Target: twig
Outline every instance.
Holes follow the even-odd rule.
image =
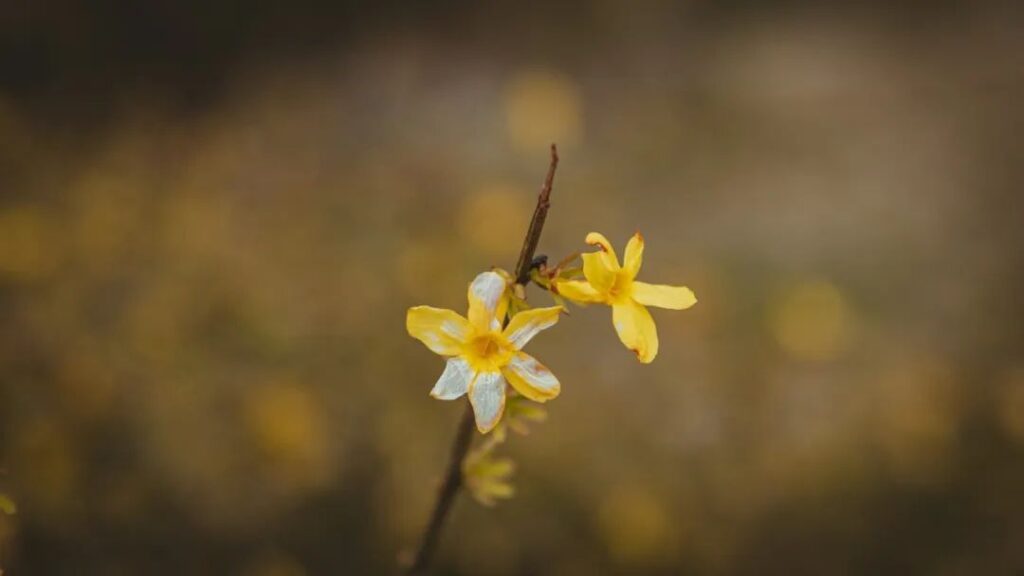
[[[472,443],[475,417],[468,402],[452,445],[447,473],[439,491],[429,522],[426,527],[419,547],[412,562],[406,570],[408,576],[424,574],[435,551],[445,520],[464,481],[462,465]],[[555,173],[559,159],[556,146],[552,143],[550,164],[543,186],[538,197],[537,204],[520,253],[516,268],[517,283],[523,285],[528,284],[534,256],[550,204],[550,197]]]
[[[538,197],[537,203],[516,267],[516,278],[517,283],[524,286],[529,283],[529,274],[534,256],[546,218],[547,213],[550,207],[550,198],[553,182],[559,159],[556,146],[552,143],[550,165],[542,188]]]
[[[406,573],[410,575],[416,575],[424,573],[436,547],[446,517],[462,484],[462,463],[471,445],[474,426],[474,416],[471,405],[467,405],[451,448],[447,473],[444,481],[440,488],[431,518],[426,528],[419,548],[413,561]]]

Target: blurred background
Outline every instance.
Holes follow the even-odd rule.
[[[547,422],[508,446],[518,465],[516,498],[489,510],[464,497],[456,505],[437,557],[437,574],[1020,574],[1024,568],[1024,146],[1024,39],[1017,3],[591,2],[256,2],[75,2],[71,0],[0,5],[0,488],[19,508],[0,518],[0,566],[9,574],[234,574],[260,576],[389,573],[425,523],[463,405],[426,396],[444,364],[404,332],[406,307],[425,303],[464,311],[467,281],[490,265],[513,267],[554,140],[563,154],[540,252],[558,258],[579,248],[591,229],[607,234],[619,249],[636,229],[647,238],[643,279],[693,287],[701,302],[687,312],[654,311],[662,346],[656,363],[643,367],[617,342],[607,308],[579,310],[530,346],[564,383]]]

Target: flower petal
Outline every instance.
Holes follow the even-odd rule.
[[[614,249],[611,244],[603,234],[596,232],[591,232],[586,236],[585,241],[588,245],[600,247],[602,251],[615,255]]]
[[[506,287],[506,280],[499,274],[492,271],[480,273],[471,283],[468,291],[469,309],[468,316],[471,324],[483,330],[491,330],[496,319],[499,326],[502,319],[496,318],[498,310],[502,302]]]
[[[432,397],[443,400],[455,400],[467,392],[475,374],[467,361],[459,356],[447,360],[446,367],[430,393]]]
[[[504,335],[512,346],[518,350],[523,348],[536,334],[556,324],[563,309],[560,305],[554,307],[531,309],[520,312],[513,317],[504,331]]]
[[[605,236],[596,232],[591,232],[586,236],[585,241],[588,245],[598,246],[603,259],[609,269],[613,271],[618,271],[620,267],[615,251]]]
[[[634,351],[641,363],[650,363],[657,355],[659,343],[655,325],[652,317],[645,307],[632,300],[627,300],[622,303],[613,305],[613,324],[623,344],[628,348]]]
[[[558,295],[571,300],[582,303],[586,303],[599,302],[603,300],[601,295],[588,281],[570,280],[557,280],[555,284],[555,288]]]
[[[638,231],[628,242],[624,254],[624,261],[623,268],[627,273],[630,279],[635,278],[641,267],[644,247],[644,239]]]
[[[605,254],[601,252],[587,253],[582,254],[584,275],[592,287],[601,293],[606,293],[611,289],[615,282],[616,276],[616,271],[608,266]]]
[[[417,306],[409,309],[407,313],[407,330],[410,335],[424,343],[429,349],[439,355],[450,356],[457,355],[461,350],[461,343],[467,339],[471,329],[469,322],[454,311],[426,306]]]
[[[487,433],[496,426],[504,409],[505,401],[505,380],[500,371],[479,373],[469,389],[469,398],[475,414],[477,428],[482,433]]]
[[[684,286],[658,285],[636,281],[632,282],[632,298],[642,305],[678,310],[686,309],[698,302],[692,290]]]
[[[550,370],[531,356],[520,351],[511,360],[504,370],[504,374],[514,389],[524,397],[537,402],[545,402],[557,396],[560,391],[560,383]]]

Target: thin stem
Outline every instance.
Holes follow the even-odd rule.
[[[517,262],[515,275],[518,284],[525,285],[529,283],[529,274],[535,251],[537,247],[550,205],[550,195],[552,190],[553,182],[559,159],[556,146],[552,143],[549,168],[543,185],[538,197],[538,201]]]
[[[407,574],[416,575],[424,573],[436,548],[445,520],[462,483],[462,463],[471,445],[474,426],[474,416],[471,405],[467,404],[451,448],[447,473],[439,491],[432,515],[424,533],[420,546],[412,563],[407,570]]]
[[[463,474],[462,465],[472,443],[475,420],[471,405],[467,404],[451,448],[448,467],[445,478],[440,487],[431,516],[413,560],[406,571],[409,576],[424,574],[434,554],[443,526],[458,493],[463,484]],[[551,144],[551,156],[548,172],[538,198],[536,207],[521,250],[516,268],[517,283],[524,285],[528,284],[534,256],[550,204],[550,198],[554,177],[558,162],[557,147]]]

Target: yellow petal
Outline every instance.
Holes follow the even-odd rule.
[[[504,335],[512,346],[519,350],[538,333],[556,324],[563,309],[559,306],[542,308],[526,310],[515,315],[504,330]]]
[[[463,343],[467,338],[472,329],[468,321],[454,311],[426,306],[417,306],[409,309],[407,313],[407,330],[410,335],[424,343],[429,349],[437,354],[447,356],[454,356],[460,353]]]
[[[655,325],[652,317],[645,307],[631,300],[627,300],[613,306],[613,324],[621,340],[626,347],[634,351],[641,363],[650,363],[657,355],[659,343]]]
[[[571,280],[556,280],[555,287],[558,295],[574,301],[584,303],[601,302],[603,299],[600,293],[587,281]]]
[[[582,254],[584,275],[592,287],[602,294],[608,292],[614,285],[617,273],[616,270],[609,268],[605,254],[601,252]]]
[[[623,268],[627,273],[630,279],[635,278],[641,267],[644,247],[644,239],[638,231],[628,242],[624,254],[624,261]]]
[[[585,241],[588,245],[598,246],[603,259],[610,270],[614,271],[618,271],[620,267],[616,254],[610,243],[605,236],[596,232],[591,232],[586,236]]]
[[[632,298],[642,305],[678,310],[686,309],[694,305],[698,301],[691,289],[683,286],[658,285],[636,281],[632,282]]]
[[[488,496],[492,498],[501,498],[505,499],[513,497],[515,493],[514,486],[507,482],[503,481],[485,480],[482,484],[481,490]]]
[[[600,247],[602,251],[612,254],[614,256],[614,250],[608,240],[603,234],[596,232],[591,232],[586,236],[585,241],[588,245]]]
[[[515,470],[515,462],[510,458],[496,458],[489,454],[484,454],[474,458],[475,454],[466,458],[463,466],[466,479],[507,479]]]
[[[481,330],[488,331],[493,330],[496,322],[499,328],[502,318],[497,318],[498,309],[504,309],[503,302],[506,285],[505,279],[499,274],[491,270],[480,274],[470,283],[468,292],[469,308],[468,317],[471,324]]]
[[[515,490],[511,483],[504,479],[498,479],[487,477],[480,477],[468,476],[466,479],[466,486],[473,497],[479,503],[490,508],[497,504],[497,499],[506,499],[514,496]]]
[[[469,394],[470,401],[473,408],[478,430],[482,433],[486,433],[492,430],[498,423],[504,409],[505,401],[505,379],[499,371],[480,373],[470,385]]]
[[[531,356],[522,352],[515,355],[504,369],[503,372],[507,380],[518,393],[527,398],[536,402],[545,402],[557,396],[560,391],[560,384],[550,370]]]

